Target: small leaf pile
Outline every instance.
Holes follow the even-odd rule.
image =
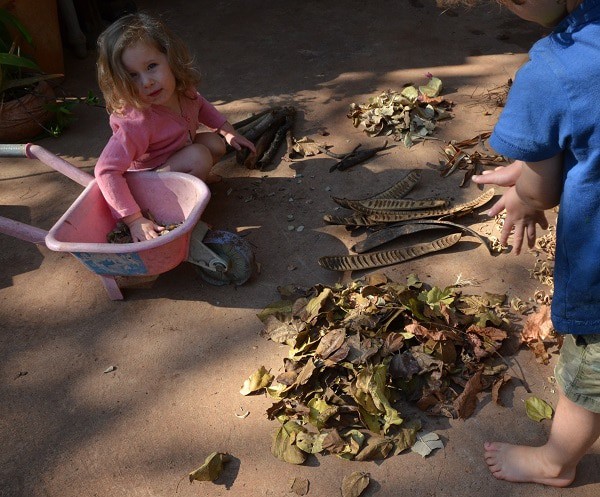
[[[439,96],[442,89],[442,81],[438,78],[430,77],[426,85],[418,86],[408,85],[399,93],[392,90],[386,90],[379,95],[370,98],[368,104],[360,104],[352,103],[347,117],[352,119],[354,127],[364,126],[364,130],[369,136],[392,135],[396,141],[402,141],[407,148],[411,147],[413,143],[424,139],[434,131],[437,121],[451,117],[450,111],[452,103]]]
[[[465,150],[479,145],[486,150],[483,142],[492,134],[489,132],[479,134],[473,138],[457,142],[453,141],[443,148],[442,153],[443,158],[440,162],[440,173],[442,177],[447,177],[458,169],[466,170],[463,179],[459,186],[464,187],[467,185],[471,177],[476,174],[481,174],[484,166],[492,166],[505,165],[508,161],[504,156],[496,154],[491,154],[476,150],[471,152]]]
[[[324,452],[355,460],[382,459],[410,448],[415,443],[420,424],[403,420],[398,408],[399,400],[415,402],[422,409],[432,414],[466,418],[475,411],[478,393],[490,387],[506,369],[497,351],[508,334],[498,327],[507,322],[504,295],[462,295],[455,287],[445,288],[429,287],[411,275],[406,284],[391,283],[384,274],[375,274],[365,279],[332,287],[317,285],[308,290],[279,288],[284,299],[267,307],[258,316],[265,325],[262,336],[290,347],[288,357],[283,360],[283,371],[274,377],[263,366],[245,384],[245,393],[266,389],[267,394],[277,400],[267,411],[268,419],[277,419],[282,424],[273,441],[272,451],[275,456],[290,463],[301,464],[309,454]]]

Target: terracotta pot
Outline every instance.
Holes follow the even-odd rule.
[[[20,142],[34,137],[43,131],[42,125],[44,125],[52,118],[52,113],[46,109],[46,105],[54,100],[55,96],[53,89],[48,83],[42,81],[38,83],[35,93],[28,94],[20,98],[6,102],[0,102],[0,143],[11,143]]]

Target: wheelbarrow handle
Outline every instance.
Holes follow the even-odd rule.
[[[83,186],[87,186],[95,177],[83,171],[61,158],[42,147],[34,144],[29,143],[27,144],[0,144],[0,157],[23,158],[37,159],[64,175]]]
[[[28,157],[27,152],[27,144],[0,144],[0,157],[7,157],[26,158]]]

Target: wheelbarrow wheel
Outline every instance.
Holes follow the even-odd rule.
[[[250,245],[245,239],[231,232],[215,230],[216,231],[209,230],[203,239],[203,243],[223,259],[227,262],[227,267],[220,271],[211,271],[202,267],[196,266],[196,270],[203,279],[210,284],[220,286],[230,284],[241,285],[248,281],[254,272],[255,266],[254,254]]]

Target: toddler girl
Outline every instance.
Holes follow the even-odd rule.
[[[129,189],[123,174],[129,170],[184,171],[210,183],[211,168],[225,153],[225,141],[237,151],[244,147],[255,153],[254,145],[235,131],[233,127],[195,88],[199,80],[188,49],[161,21],[148,15],[139,13],[122,17],[106,29],[98,38],[98,81],[106,103],[113,135],[99,157],[95,170],[97,182],[107,202],[115,214],[128,225],[134,242],[155,238],[163,228],[144,216]],[[196,133],[200,123],[214,131]]]

